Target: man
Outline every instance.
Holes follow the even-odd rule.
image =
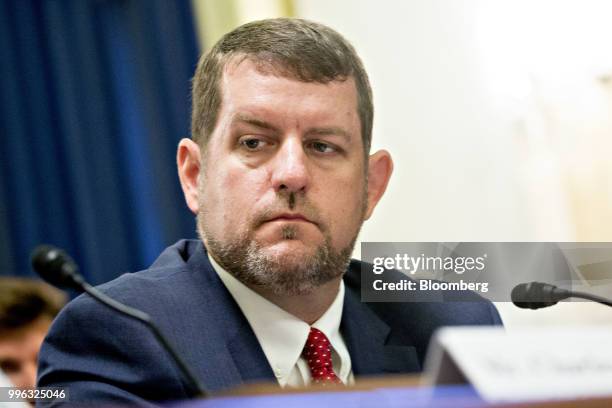
[[[0,277],[0,368],[7,376],[13,385],[20,388],[34,387],[36,383],[37,361],[40,347],[51,323],[66,301],[65,295],[56,289],[42,282],[29,279],[4,277]]]
[[[499,324],[498,314],[489,302],[389,304],[361,304],[358,287],[361,263],[349,259],[362,222],[369,218],[385,190],[394,165],[387,151],[370,152],[373,111],[369,81],[361,63],[350,44],[330,28],[304,20],[276,19],[249,23],[224,36],[198,64],[193,84],[192,140],[181,140],[177,155],[179,177],[189,209],[197,216],[197,228],[202,241],[182,241],[167,249],[147,271],[121,277],[101,287],[110,296],[150,313],[209,391],[215,392],[253,381],[276,381],[282,386],[298,386],[313,382],[351,384],[356,376],[419,372],[432,331],[443,324]],[[39,385],[69,386],[71,400],[139,403],[188,398],[185,382],[170,359],[143,325],[112,314],[85,295],[70,304],[54,326],[42,351]]]

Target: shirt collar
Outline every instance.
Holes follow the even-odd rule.
[[[253,330],[273,370],[283,378],[293,369],[301,355],[311,327],[305,322],[274,304],[245,285],[218,264],[209,254],[208,256],[212,266],[242,311]],[[312,326],[322,331],[329,339],[332,346],[342,341],[339,331],[344,301],[344,282],[341,281],[338,294],[328,309]],[[281,382],[281,386],[286,385]]]

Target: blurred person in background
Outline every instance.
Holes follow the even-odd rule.
[[[0,277],[0,368],[8,377],[14,386],[21,388],[35,387],[36,381],[38,352],[43,341],[53,320],[67,301],[66,294],[40,281],[32,279],[8,277]]]

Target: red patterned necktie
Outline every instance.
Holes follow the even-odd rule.
[[[330,342],[323,332],[315,328],[311,328],[307,341],[302,354],[306,360],[311,371],[312,381],[315,384],[341,384],[342,382],[337,376],[333,369],[332,363]]]

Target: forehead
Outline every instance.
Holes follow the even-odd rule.
[[[277,116],[285,121],[292,119],[304,122],[311,120],[320,124],[324,123],[347,127],[347,131],[354,132],[359,136],[358,97],[354,79],[350,77],[344,80],[334,80],[326,83],[301,81],[289,75],[283,75],[283,70],[276,70],[246,58],[232,60],[226,65],[222,75],[221,88],[222,99],[220,116],[247,113]]]

